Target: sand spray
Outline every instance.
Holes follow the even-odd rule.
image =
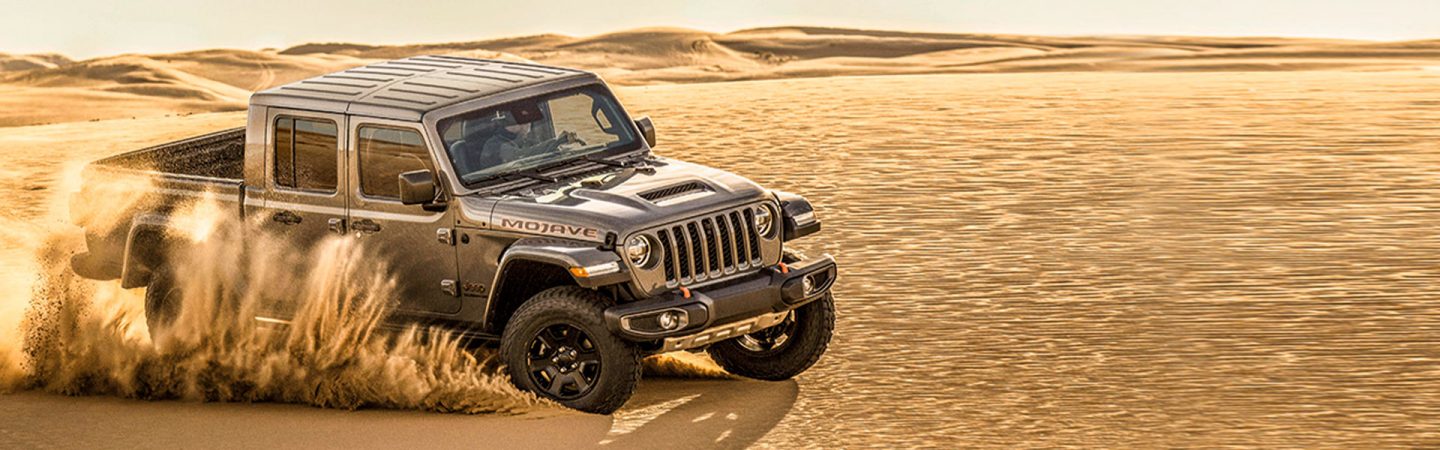
[[[0,296],[0,390],[35,389],[70,395],[109,395],[140,399],[174,399],[231,402],[284,402],[343,409],[388,408],[467,413],[520,413],[555,405],[513,387],[486,349],[474,349],[442,330],[413,327],[398,331],[380,328],[393,306],[394,283],[378,258],[367,257],[362,242],[335,236],[315,243],[309,252],[296,252],[284,239],[257,233],[257,225],[241,223],[232,205],[208,195],[176,208],[170,216],[173,227],[171,254],[181,301],[174,323],[152,340],[144,313],[144,289],[121,289],[118,282],[81,279],[69,267],[69,257],[86,249],[82,232],[62,216],[8,227],[3,241],[14,246],[4,255],[8,287]],[[91,176],[91,192],[104,192],[103,199],[88,199],[87,216],[74,218],[92,231],[126,226],[124,213],[145,203],[150,179],[118,177],[99,181]],[[723,378],[725,374],[701,355],[657,355],[646,359],[647,376]],[[263,311],[285,311],[293,317],[288,327],[275,328],[252,319]],[[69,193],[79,184],[75,165],[54,192]],[[63,199],[53,200],[51,210],[62,210]]]

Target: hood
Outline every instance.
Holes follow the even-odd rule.
[[[465,198],[461,200],[462,225],[530,234],[600,242],[612,231],[621,239],[634,232],[709,212],[773,198],[769,192],[750,180],[723,170],[666,158],[652,158],[649,165],[654,170],[614,169],[587,177],[539,186],[508,195]]]

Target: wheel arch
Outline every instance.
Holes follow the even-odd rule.
[[[174,233],[178,231],[170,222],[168,217],[160,214],[147,214],[135,217],[127,234],[122,257],[120,281],[122,288],[142,287],[148,284],[155,270],[163,264],[168,252],[174,245]]]
[[[602,250],[592,243],[550,238],[523,238],[511,244],[502,256],[484,319],[485,329],[498,334],[518,308],[533,296],[547,289],[563,286],[573,286],[596,289],[630,280],[622,264],[620,271],[608,275],[584,277],[577,276],[569,269],[579,267],[591,267],[620,261],[619,255],[612,251]]]

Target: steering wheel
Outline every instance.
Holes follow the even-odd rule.
[[[560,139],[569,143],[579,144],[581,147],[588,146],[588,143],[579,137],[578,134],[572,131],[564,131],[560,137]]]

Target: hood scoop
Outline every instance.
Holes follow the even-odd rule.
[[[658,205],[679,203],[688,200],[705,196],[713,192],[711,188],[697,181],[691,181],[683,183],[649,191],[637,194],[642,198]]]

